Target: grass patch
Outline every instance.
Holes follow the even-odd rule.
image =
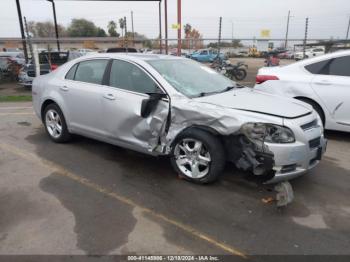
[[[19,102],[28,101],[32,101],[32,96],[30,95],[10,95],[6,96],[0,96],[0,102]]]

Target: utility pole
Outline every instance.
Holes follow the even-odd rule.
[[[232,28],[231,33],[232,43],[234,39],[234,23],[235,22],[231,21],[231,30]]]
[[[177,0],[177,16],[178,32],[178,42],[177,55],[180,56],[181,56],[181,48],[182,50],[181,43],[181,32],[182,28],[181,23],[181,0]]]
[[[17,9],[19,21],[21,34],[23,49],[24,54],[26,63],[28,63],[28,54],[27,49],[25,36],[24,31],[24,29],[22,17],[20,4],[19,0],[16,0]]]
[[[160,54],[162,54],[162,26],[161,19],[162,21],[161,16],[161,1],[159,1],[159,44]]]
[[[164,8],[165,24],[165,53],[168,54],[168,25],[167,10],[167,0],[164,0]]]
[[[132,12],[131,10],[131,19],[132,31],[133,45],[134,45],[135,36],[134,27],[133,10]]]
[[[219,20],[219,30],[218,45],[218,55],[217,55],[219,58],[220,50],[221,35],[222,25],[222,17],[220,17]]]
[[[127,28],[127,21],[125,15],[124,18],[124,29],[125,31],[124,38],[126,50],[126,53],[128,53],[128,43]]]
[[[349,35],[350,23],[350,17],[349,15],[349,20],[347,30],[346,36],[346,40],[348,40]]]
[[[303,59],[305,59],[306,44],[307,40],[308,28],[309,18],[306,18],[305,27],[305,35],[303,43]]]
[[[34,66],[35,76],[39,76],[40,74],[40,70],[38,73],[36,63],[39,62],[35,60],[35,56],[34,55],[32,43],[30,34],[29,33],[28,27],[26,19],[26,17],[24,17],[25,29],[27,37],[28,42],[29,50],[31,54],[31,59],[32,63]]]
[[[288,43],[288,37],[289,29],[290,15],[290,10],[288,11],[287,26],[286,30],[285,45],[285,49],[287,49]]]
[[[60,50],[60,46],[59,39],[58,28],[56,14],[55,5],[54,0],[46,0],[52,3],[53,12],[54,18],[55,32],[56,36],[57,48],[59,52]]]

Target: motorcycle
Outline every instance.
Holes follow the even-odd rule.
[[[248,66],[244,63],[243,62],[239,62],[233,66],[229,60],[216,59],[210,66],[218,72],[233,80],[241,81],[245,79],[247,75],[247,70]]]

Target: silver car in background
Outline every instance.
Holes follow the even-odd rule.
[[[148,54],[101,54],[83,56],[65,64],[49,74],[35,78],[32,91],[35,112],[45,125],[47,133],[52,140],[59,143],[68,141],[72,134],[78,134],[123,147],[152,155],[169,155],[173,166],[180,175],[191,181],[199,183],[207,183],[215,181],[222,172],[227,161],[231,161],[239,168],[250,172],[254,175],[263,177],[269,183],[288,180],[301,175],[318,164],[325,150],[326,144],[323,134],[322,122],[311,106],[299,101],[262,93],[250,88],[240,88],[233,82],[204,65],[188,59],[171,56]]]

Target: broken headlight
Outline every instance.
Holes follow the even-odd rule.
[[[290,129],[286,127],[273,124],[263,123],[246,123],[241,128],[242,132],[247,138],[251,140],[272,143],[291,143],[295,142],[295,138],[294,133]]]

